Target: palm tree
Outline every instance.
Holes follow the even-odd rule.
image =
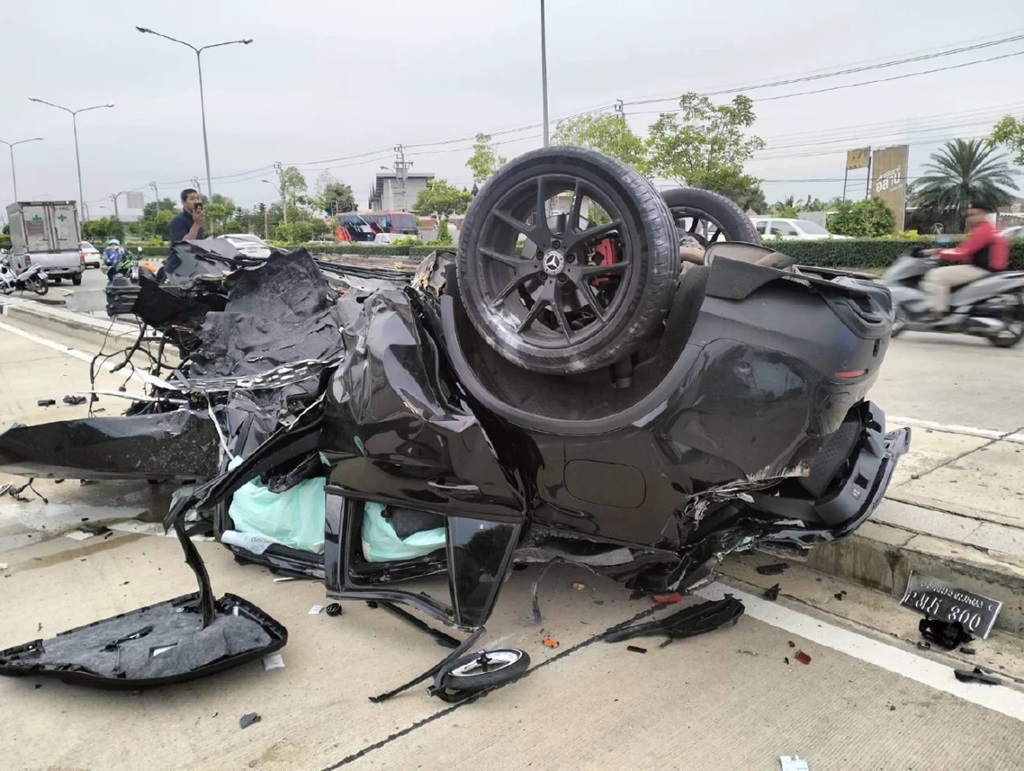
[[[917,180],[915,195],[916,202],[923,208],[937,213],[954,213],[962,218],[971,202],[986,203],[994,207],[1004,206],[1014,199],[1011,191],[1017,191],[1010,165],[1003,155],[992,157],[997,149],[984,140],[979,139],[967,140],[957,139],[945,144],[941,150],[931,155],[931,162],[925,166],[926,175]]]

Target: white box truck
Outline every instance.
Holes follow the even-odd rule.
[[[84,259],[80,251],[81,238],[76,203],[72,201],[36,201],[12,203],[6,208],[11,232],[11,252],[9,260],[11,267],[18,273],[33,265],[40,265],[51,280],[57,282],[68,277],[75,286],[80,285],[85,268]]]

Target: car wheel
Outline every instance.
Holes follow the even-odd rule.
[[[460,293],[469,319],[488,345],[509,361],[525,369],[546,374],[584,373],[612,365],[627,357],[660,326],[677,287],[679,268],[678,238],[664,202],[648,180],[627,165],[596,152],[572,147],[553,147],[531,152],[506,165],[483,187],[468,212],[460,238],[457,261]],[[560,205],[569,211],[563,215],[551,210]]]
[[[83,278],[81,274],[79,274],[72,277],[72,284],[75,286],[81,286]]]
[[[739,242],[760,245],[760,239],[754,224],[742,209],[727,197],[710,191],[694,188],[673,188],[661,193],[672,215],[681,239],[694,240],[704,248],[721,241]]]
[[[54,277],[52,280],[55,286],[56,285],[60,285],[62,282],[62,277],[57,276],[59,277]]]

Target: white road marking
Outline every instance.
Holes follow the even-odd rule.
[[[23,330],[0,321],[0,329],[14,334],[33,342],[87,363],[91,363],[95,357],[95,355],[68,346]],[[133,372],[131,378],[145,385],[146,381],[139,372]],[[105,367],[109,373],[119,362],[106,361]]]
[[[695,593],[707,599],[718,600],[729,594],[742,601],[746,609],[745,614],[757,620],[800,636],[812,642],[840,652],[877,667],[881,668],[1007,716],[1024,721],[1024,693],[1009,687],[959,682],[955,677],[951,667],[917,655],[907,651],[733,588],[716,581]]]
[[[967,426],[944,424],[932,421],[903,417],[886,415],[886,419],[888,424],[935,430],[941,432],[1024,444],[1024,432],[1009,433],[1001,431]]]

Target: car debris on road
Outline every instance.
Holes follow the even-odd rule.
[[[482,189],[467,215],[457,252],[435,251],[414,270],[319,263],[304,249],[254,259],[215,239],[177,244],[159,274],[108,289],[108,313],[134,313],[143,328],[123,360],[148,354],[147,396],[129,400],[124,416],[84,418],[12,428],[0,436],[0,470],[39,478],[167,479],[180,484],[164,524],[176,533],[199,592],[0,653],[0,675],[49,674],[105,687],[138,687],[181,681],[266,656],[286,644],[288,630],[256,606],[232,594],[217,599],[184,522],[201,519],[240,560],[324,581],[329,599],[370,601],[454,650],[434,668],[376,701],[433,678],[430,694],[452,699],[520,677],[530,658],[516,649],[474,652],[513,565],[571,564],[617,580],[638,596],[681,596],[706,583],[725,554],[761,547],[798,556],[813,546],[847,537],[872,515],[910,441],[910,429],[887,431],[884,412],[866,398],[886,354],[893,321],[889,291],[852,273],[800,266],[759,242],[744,212],[722,196],[686,187],[659,194],[645,178],[612,158],[581,149],[547,147],[510,162]],[[679,639],[737,622],[743,603],[731,598],[684,608],[664,619],[610,632],[609,641],[650,634]],[[96,657],[97,634],[120,639],[144,614],[162,653],[150,659],[127,637],[114,659]],[[680,265],[680,222],[712,222],[696,264]],[[451,596],[445,601],[401,588],[402,581],[447,574]],[[467,635],[461,642],[414,618],[400,604]],[[551,214],[548,201],[562,193],[574,194],[568,214]]]

